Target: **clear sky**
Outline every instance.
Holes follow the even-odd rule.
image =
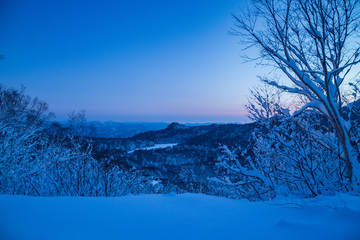
[[[0,51],[5,57],[0,63],[0,83],[10,87],[18,88],[24,84],[29,95],[38,97],[48,103],[58,120],[64,120],[69,112],[85,109],[89,120],[191,122],[241,122],[245,113],[243,106],[250,86],[254,83],[259,72],[254,63],[242,64],[241,47],[237,43],[238,39],[228,34],[233,24],[232,14],[243,4],[242,0],[156,0],[78,1],[56,0],[4,0],[0,6]]]

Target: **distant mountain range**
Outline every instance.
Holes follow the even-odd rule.
[[[96,121],[90,121],[86,123],[88,130],[86,135],[89,137],[102,138],[127,138],[132,137],[138,134],[153,131],[161,130],[166,128],[171,124],[163,122],[118,122],[108,121],[104,122]],[[183,125],[189,127],[196,126],[205,125],[211,125],[211,123],[204,124],[194,123],[188,123]],[[62,126],[67,127],[69,123],[64,121],[63,122],[59,122]]]
[[[87,130],[86,135],[87,137],[104,138],[126,138],[131,137],[137,134],[149,131],[158,130],[166,128],[170,123],[158,122],[118,122],[108,121],[104,122],[96,121],[90,121],[86,122]],[[60,121],[56,122],[63,127],[68,127],[70,122],[64,121]]]
[[[137,134],[145,132],[154,130],[158,130],[166,128],[170,124],[162,122],[115,122],[109,121],[105,122],[93,121],[87,123],[87,124],[93,135],[93,137],[104,138],[124,138],[131,137]]]
[[[124,166],[133,167],[146,171],[151,175],[159,178],[163,178],[178,183],[182,172],[191,170],[195,174],[205,179],[209,177],[216,176],[217,164],[219,157],[223,154],[222,146],[225,145],[232,149],[247,148],[251,142],[251,137],[255,124],[216,124],[192,126],[176,123],[172,123],[164,129],[151,131],[140,133],[128,138],[93,138],[94,144],[94,151],[99,158],[112,160]]]

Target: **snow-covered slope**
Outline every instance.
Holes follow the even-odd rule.
[[[324,197],[299,203],[304,206],[298,208],[297,204],[287,204],[283,205],[284,201],[258,202],[251,202],[244,200],[235,200],[198,194],[186,194],[182,195],[150,195],[130,196],[115,198],[57,197],[0,196],[0,239],[24,240],[79,239],[153,239],[159,240],[164,239],[171,240],[182,239],[186,240],[237,239],[307,239],[360,239],[360,197],[341,195],[334,197]]]

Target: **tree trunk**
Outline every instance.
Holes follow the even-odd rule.
[[[358,153],[356,153],[351,143],[350,137],[350,133],[349,132],[344,125],[342,119],[333,123],[333,124],[337,129],[337,133],[338,131],[340,141],[344,152],[343,151],[343,156],[345,161],[347,165],[347,170],[349,179],[352,187],[354,191],[360,191],[360,164],[358,160]]]

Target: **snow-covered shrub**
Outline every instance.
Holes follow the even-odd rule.
[[[222,188],[227,189],[231,188],[242,196],[252,200],[272,198],[277,195],[295,195],[301,197],[311,197],[321,194],[332,194],[338,191],[350,191],[354,189],[351,182],[353,170],[349,170],[350,166],[345,157],[342,144],[336,130],[328,119],[316,110],[296,111],[292,116],[290,109],[283,104],[280,93],[269,86],[252,89],[247,108],[252,119],[256,122],[257,126],[253,134],[253,142],[245,149],[230,149],[224,145],[224,154],[220,159],[220,168],[226,170],[226,174],[220,174],[217,184],[222,184]],[[358,85],[353,85],[352,98],[342,109],[342,113],[350,132],[352,149],[357,152],[360,148],[360,136],[359,132],[360,120],[360,105],[358,99]]]
[[[200,193],[207,193],[208,189],[209,181],[199,174],[196,174],[192,168],[186,167],[182,167],[179,174],[179,183],[183,189],[187,192]]]
[[[350,189],[350,184],[345,162],[342,157],[342,149],[335,132],[325,118],[314,111],[306,111],[300,115],[291,119],[287,118],[273,118],[264,125],[259,124],[258,128],[254,133],[254,145],[251,152],[247,149],[244,151],[232,151],[224,146],[224,155],[219,164],[226,169],[228,174],[225,182],[223,178],[223,183],[242,190],[242,195],[247,198],[255,200],[272,198],[277,195],[295,195],[299,197],[312,197],[322,194],[333,194],[339,191],[346,191]]]
[[[254,150],[255,156],[254,158],[257,165],[262,167],[267,175],[271,180],[275,190],[280,194],[293,194],[305,197],[313,197],[320,194],[332,194],[337,191],[349,190],[349,178],[345,162],[342,157],[342,148],[335,132],[325,118],[314,111],[308,111],[290,120],[284,120],[277,124],[266,134],[255,134],[256,141]]]
[[[42,176],[41,171],[41,162],[43,158],[43,153],[48,149],[46,136],[44,134],[44,123],[52,115],[48,113],[46,103],[39,101],[37,98],[33,99],[24,94],[24,89],[19,90],[7,89],[0,86],[0,176],[0,191],[3,192],[17,194],[27,194],[38,195],[40,194],[36,184]]]
[[[59,124],[48,124],[51,115],[48,111],[47,105],[36,98],[32,98],[24,94],[24,90],[12,90],[0,86],[0,193],[13,194],[52,196],[117,196],[131,193],[135,194],[148,191],[150,179],[143,176],[141,172],[134,169],[126,170],[111,162],[106,159],[95,159],[92,152],[93,146],[90,138],[85,137],[85,127],[86,119],[83,112],[70,115],[69,128],[63,129]]]

